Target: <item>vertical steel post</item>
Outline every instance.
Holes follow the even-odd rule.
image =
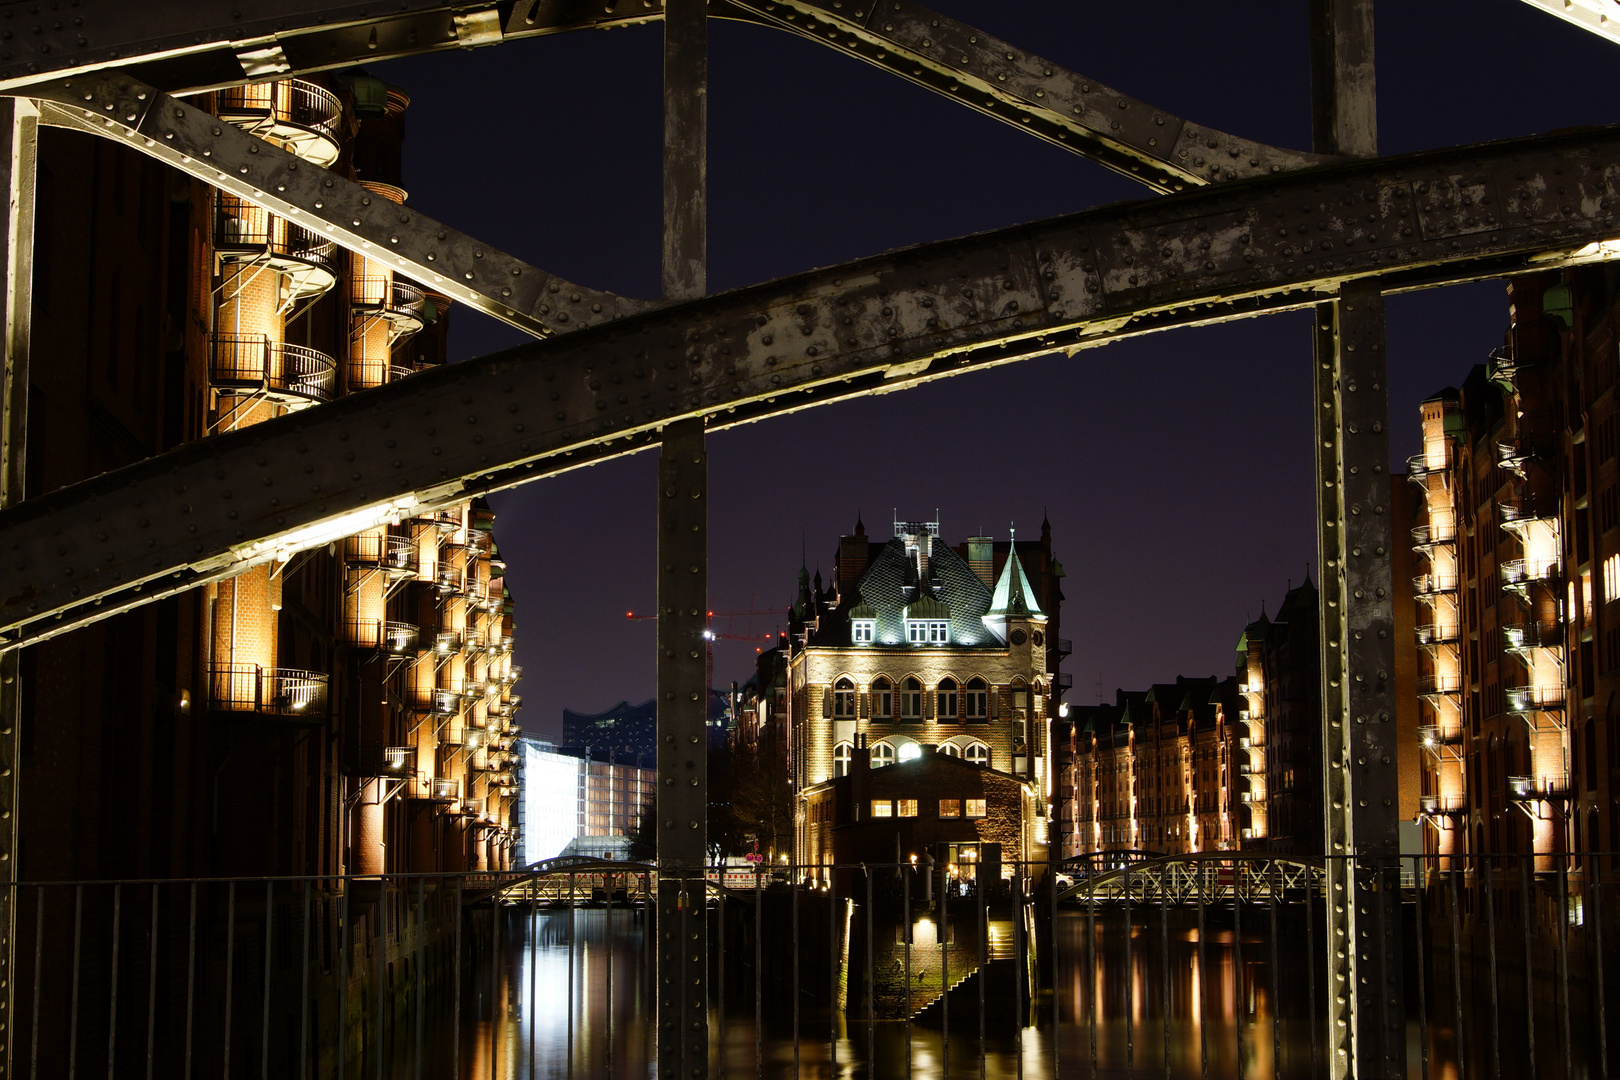
[[[6,169],[7,211],[4,220],[5,292],[0,317],[3,321],[4,376],[0,396],[0,510],[23,500],[25,475],[24,467],[30,347],[38,117],[30,101],[10,97],[0,101],[0,163]],[[0,820],[0,947],[0,1079],[12,1076],[14,1016],[14,958],[17,921],[16,912],[18,797],[17,763],[21,696],[19,677],[20,649],[0,655]]]
[[[658,861],[658,1076],[664,1080],[708,1075],[707,966],[705,879],[707,783],[707,678],[705,643],[707,592],[707,475],[703,420],[687,418],[665,427],[659,465],[658,556]],[[669,0],[665,5],[663,211],[663,295],[671,301],[701,297],[706,289],[706,162],[707,0]]]
[[[1336,301],[1318,306],[1315,333],[1315,430],[1317,439],[1322,675],[1324,836],[1327,876],[1328,1076],[1405,1077],[1405,1045],[1400,953],[1397,750],[1393,695],[1393,622],[1387,385],[1383,298],[1375,282],[1344,287]],[[1377,154],[1372,0],[1312,0],[1313,112],[1317,150],[1366,158]]]

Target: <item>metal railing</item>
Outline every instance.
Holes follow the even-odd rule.
[[[1458,587],[1458,578],[1455,573],[1447,574],[1439,574],[1429,573],[1415,576],[1413,580],[1414,592],[1421,597],[1444,593],[1455,592]]]
[[[1418,675],[1416,681],[1416,690],[1419,695],[1449,694],[1461,692],[1461,677],[1457,674],[1438,674],[1430,673]]]
[[[1503,688],[1509,712],[1527,712],[1562,708],[1565,702],[1565,689],[1560,685],[1554,684],[1543,686],[1516,686]]]
[[[214,386],[259,391],[284,400],[289,397],[311,402],[332,401],[335,383],[336,364],[332,357],[313,348],[272,341],[267,336],[215,334],[211,340],[209,377]]]
[[[327,711],[328,674],[292,668],[268,668],[251,664],[214,664],[208,668],[210,708],[216,712],[257,714],[317,722],[325,719]]]
[[[354,308],[364,311],[374,311],[387,318],[412,321],[420,325],[424,319],[425,297],[421,289],[394,278],[376,277],[364,277],[351,280],[351,303]]]
[[[1560,560],[1556,557],[1511,560],[1500,563],[1500,578],[1503,585],[1509,587],[1539,581],[1557,580],[1560,568]]]
[[[1414,629],[1417,643],[1426,646],[1453,643],[1460,639],[1460,625],[1457,621],[1449,623],[1426,623],[1416,625]]]
[[[1451,542],[1456,539],[1456,527],[1455,522],[1429,522],[1415,527],[1410,531],[1416,546],[1430,546],[1435,544]]]
[[[250,204],[222,194],[216,204],[211,238],[214,248],[223,254],[290,260],[331,272],[337,245],[302,227]]]
[[[1351,860],[1232,851],[1171,856],[1106,851],[1062,864],[1002,862],[940,849],[900,863],[711,866],[688,902],[705,924],[709,949],[703,986],[712,1052],[696,1073],[743,1078],[807,1076],[1318,1077],[1327,1074],[1343,1006],[1326,962],[1332,881],[1379,887],[1395,908],[1385,945],[1401,966],[1377,992],[1403,1003],[1399,1076],[1612,1076],[1611,1017],[1620,858],[1609,854],[1434,854]],[[17,909],[13,1055],[17,1076],[430,1076],[444,1080],[647,1075],[657,1053],[658,867],[580,857],[550,860],[525,871],[313,877],[41,882],[9,886]],[[470,827],[509,850],[511,837],[480,817]]]
[[[391,620],[346,620],[345,627],[347,643],[353,647],[374,649],[393,656],[415,656],[419,646],[419,628],[413,624]]]
[[[276,82],[230,87],[217,91],[216,104],[220,116],[232,122],[269,120],[279,124],[287,124],[335,139],[341,116],[341,106],[337,96],[321,87],[302,79],[284,79]]]

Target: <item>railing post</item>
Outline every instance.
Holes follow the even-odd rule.
[[[658,527],[658,801],[657,1015],[658,1077],[665,1079],[708,1076],[706,885],[707,727],[708,698],[705,629],[707,624],[706,459],[702,418],[678,420],[665,427],[659,467]],[[707,0],[667,0],[665,7],[664,91],[663,292],[667,300],[695,299],[705,293],[707,24]]]
[[[1393,695],[1393,623],[1387,383],[1383,300],[1376,281],[1343,288],[1337,300],[1316,308],[1314,411],[1318,473],[1318,531],[1321,574],[1322,738],[1328,1034],[1328,1076],[1366,1078],[1405,1077],[1405,1022],[1400,955],[1397,742]],[[1316,150],[1366,158],[1377,154],[1372,0],[1312,0],[1313,102]]]
[[[4,337],[3,419],[0,423],[0,510],[14,505],[24,499],[26,426],[30,352],[35,192],[38,116],[26,98],[0,98],[0,166],[6,170],[5,260]],[[16,927],[17,838],[19,814],[18,746],[21,700],[20,649],[0,655],[0,816],[0,934],[5,935],[0,944],[0,1079],[12,1076],[15,1023],[14,966]]]

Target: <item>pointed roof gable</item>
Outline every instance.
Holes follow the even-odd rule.
[[[1019,561],[1015,545],[1013,545],[994,590],[988,615],[997,616],[1015,615],[1020,616],[1039,616],[1043,614],[1034,595],[1034,591]]]

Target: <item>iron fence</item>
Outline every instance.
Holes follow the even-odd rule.
[[[1321,859],[1255,852],[1163,857],[1150,852],[1107,853],[1057,866],[998,860],[983,846],[937,845],[896,863],[722,866],[708,870],[710,1076],[1311,1077],[1326,1074],[1331,987],[1322,954],[1334,874],[1395,871],[1401,964],[1391,988],[1406,995],[1408,1077],[1608,1076],[1619,856],[1601,855],[1422,856],[1331,867]],[[653,1059],[657,867],[582,858],[550,861],[527,872],[27,883],[17,886],[16,1075],[495,1078],[645,1076]]]

